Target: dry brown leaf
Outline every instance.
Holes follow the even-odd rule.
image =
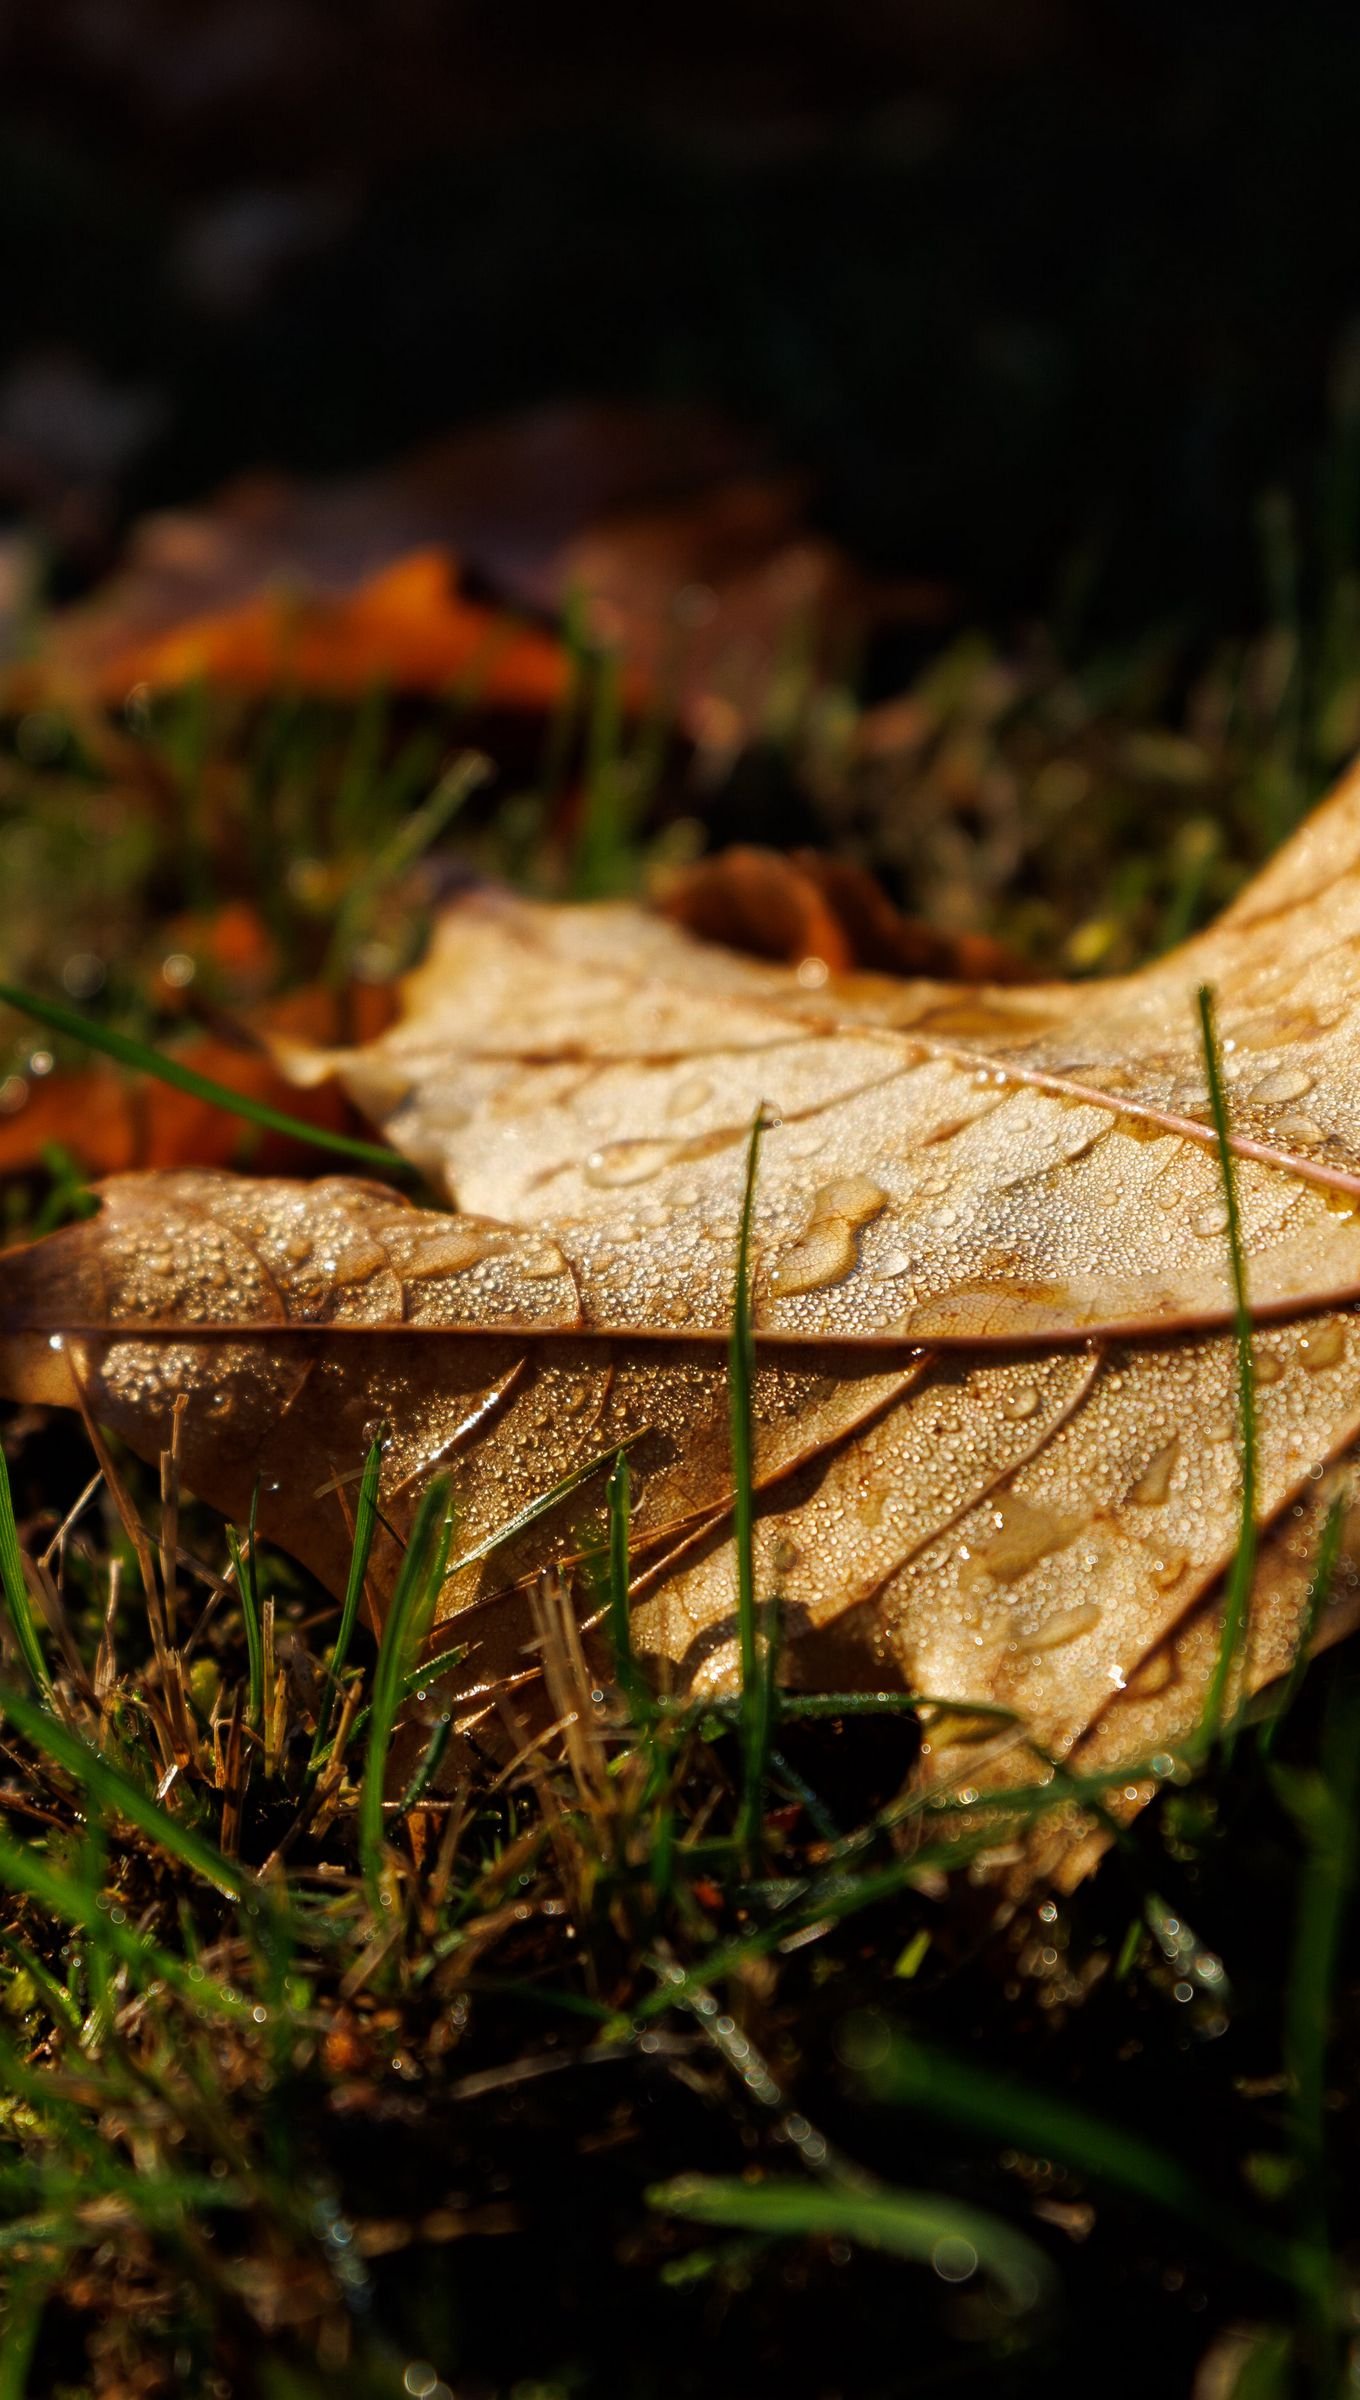
[[[759,1587],[783,1595],[791,1678],[878,1681],[1017,1710],[1028,1740],[1100,1771],[1194,1723],[1214,1655],[1216,1590],[1237,1541],[1240,1493],[1235,1350],[1221,1168],[1208,1116],[1195,987],[1216,987],[1257,1339],[1260,1511],[1268,1527],[1246,1675],[1255,1684],[1288,1661],[1329,1476],[1347,1490],[1360,1416],[1360,1071],[1352,962],[1360,935],[1360,777],[1353,777],[1215,929],[1140,975],[1102,986],[977,989],[800,971],[733,956],[625,908],[550,909],[473,895],[448,917],[393,1029],[357,1052],[289,1054],[299,1077],[338,1071],[360,1108],[447,1190],[461,1216],[414,1211],[374,1185],[245,1183],[212,1174],[120,1180],[98,1218],[0,1262],[0,1388],[36,1401],[77,1396],[154,1455],[185,1392],[185,1476],[208,1497],[239,1511],[263,1465],[266,1525],[337,1584],[348,1553],[338,1494],[380,1416],[396,1427],[384,1487],[396,1527],[436,1461],[454,1467],[461,1553],[441,1606],[472,1646],[460,1688],[470,1714],[497,1678],[532,1672],[524,1578],[597,1539],[606,1461],[631,1442],[637,1492],[636,1626],[639,1644],[682,1686],[721,1689],[736,1673],[724,1358],[750,1122],[769,1106],[754,1213]],[[581,1483],[530,1527],[515,1524],[536,1497],[577,1474]],[[1355,1610],[1349,1564],[1322,1638],[1341,1630]]]

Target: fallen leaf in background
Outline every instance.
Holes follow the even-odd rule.
[[[53,652],[61,672],[92,685],[97,697],[116,707],[138,686],[161,691],[201,680],[258,698],[282,687],[320,697],[355,700],[375,685],[398,691],[452,696],[463,685],[480,707],[546,713],[563,698],[571,675],[567,653],[553,637],[461,594],[452,560],[440,551],[418,551],[395,562],[344,595],[326,596],[279,584],[229,610],[192,619],[140,641],[57,640]]]
[[[796,478],[747,478],[722,484],[693,500],[615,515],[582,531],[554,561],[550,588],[559,606],[572,593],[581,597],[592,634],[646,674],[676,709],[680,726],[701,749],[728,753],[760,733],[778,711],[782,684],[791,678],[796,697],[830,678],[853,679],[865,641],[876,626],[893,622],[938,624],[950,614],[949,597],[934,583],[874,582],[843,550],[808,527],[806,491]]]
[[[1035,982],[1034,967],[986,936],[941,934],[922,922],[902,916],[867,870],[809,848],[783,852],[749,846],[734,846],[674,872],[658,894],[662,911],[686,930],[706,940],[796,965],[810,959],[837,976],[859,969],[903,976],[926,976],[970,982]]]
[[[337,1496],[381,1416],[395,1424],[383,1500],[397,1531],[436,1464],[455,1468],[461,1557],[440,1604],[469,1646],[455,1689],[465,1723],[505,1678],[531,1678],[526,1578],[598,1539],[607,1461],[629,1443],[637,1482],[637,1643],[680,1688],[729,1689],[737,1668],[724,1365],[749,1127],[760,1102],[777,1113],[764,1139],[754,1216],[759,1590],[781,1595],[791,1680],[883,1683],[1014,1709],[1026,1737],[1056,1756],[1106,1760],[1122,1735],[1169,1740],[1196,1722],[1213,1657],[1214,1594],[1237,1545],[1240,1491],[1237,1371],[1220,1165],[1206,1113],[1195,987],[1217,987],[1256,1340],[1259,1515],[1275,1532],[1262,1561],[1247,1678],[1271,1676],[1288,1657],[1324,1496],[1350,1493],[1360,1407],[1360,1056],[1351,964],[1360,935],[1360,776],[1353,776],[1214,929],[1140,974],[1105,986],[982,989],[851,975],[808,988],[795,970],[735,956],[625,907],[554,909],[474,894],[449,914],[392,1030],[354,1052],[289,1054],[314,1081],[337,1066],[360,1107],[457,1200],[459,1216],[415,1212],[375,1185],[288,1186],[205,1174],[115,1182],[102,1216],[0,1260],[0,1384],[16,1398],[86,1401],[154,1458],[182,1394],[185,1476],[237,1514],[263,1466],[262,1523],[337,1585],[348,1549]],[[1329,1639],[1356,1611],[1351,1520]]]
[[[752,446],[703,412],[588,404],[539,411],[446,438],[387,471],[313,487],[265,477],[245,478],[198,511],[163,512],[136,529],[123,572],[52,625],[40,675],[117,706],[138,683],[164,689],[205,674],[254,694],[283,678],[304,690],[349,696],[379,681],[399,690],[437,695],[463,680],[483,707],[547,710],[559,693],[566,662],[557,642],[462,588],[469,572],[505,605],[555,617],[574,600],[594,638],[616,648],[633,677],[633,702],[651,688],[673,699],[692,738],[724,744],[760,723],[793,632],[812,640],[811,666],[826,628],[848,654],[881,617],[938,616],[941,598],[933,588],[872,586],[834,546],[807,532],[805,495],[796,481],[754,475]]]

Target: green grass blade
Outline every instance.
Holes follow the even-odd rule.
[[[252,1502],[248,1543],[244,1554],[234,1528],[227,1528],[227,1542],[235,1573],[247,1646],[248,1679],[246,1721],[257,1730],[262,1721],[265,1700],[263,1630],[258,1591],[255,1536],[255,1517],[258,1494],[258,1482]]]
[[[908,2107],[978,2135],[1046,2158],[1055,2158],[1079,2172],[1179,2218],[1212,2229],[1226,2246],[1292,2283],[1295,2265],[1287,2248],[1226,2212],[1178,2159],[1141,2137],[1037,2086],[987,2072],[935,2048],[898,2037],[864,2066],[866,2090],[874,2100]]]
[[[1225,1200],[1234,1304],[1233,1321],[1237,1355],[1242,1489],[1239,1537],[1225,1587],[1222,1635],[1203,1710],[1199,1732],[1202,1745],[1212,1745],[1222,1733],[1226,1750],[1230,1755],[1235,1727],[1223,1725],[1227,1695],[1245,1640],[1257,1556],[1258,1532],[1256,1519],[1257,1453],[1256,1378],[1245,1260],[1224,1089],[1211,992],[1206,985],[1197,993],[1203,1050]]]
[[[596,651],[587,725],[583,781],[584,813],[574,864],[573,895],[583,899],[599,898],[626,888],[634,870],[629,844],[631,825],[629,780],[623,754],[623,724],[620,661],[615,650]]]
[[[27,2264],[8,2276],[4,2309],[3,2338],[0,2342],[0,2400],[23,2400],[30,2391],[29,2373],[48,2300],[62,2281],[62,2264],[48,2259],[37,2265]],[[73,2241],[80,2237],[73,2228]]]
[[[391,694],[383,677],[368,680],[354,714],[337,790],[334,809],[334,834],[337,847],[344,851],[372,834],[372,808],[380,787],[383,755],[386,746],[391,709]]]
[[[537,1496],[472,1548],[450,1562],[449,1573],[455,1573],[490,1556],[572,1494],[603,1469],[610,1467],[620,1454],[619,1447],[614,1447],[589,1458],[563,1476],[553,1487]]]
[[[866,2085],[875,2100],[905,2106],[1038,2155],[1049,2156],[1176,2214],[1192,2214],[1203,2202],[1202,2192],[1183,2164],[1136,2135],[1109,2124],[1036,2085],[1020,2082],[956,2060],[938,2049],[898,2037],[881,2060],[866,2070]]]
[[[419,1694],[445,1674],[462,1664],[467,1655],[467,1644],[459,1644],[432,1654],[407,1670],[402,1677],[398,1704]],[[372,1715],[371,1705],[366,1705],[355,1712],[350,1729],[350,1739],[356,1737],[368,1724]],[[328,1743],[316,1761],[319,1766],[331,1755],[333,1743]]]
[[[922,1708],[995,1722],[998,1729],[1021,1722],[1017,1712],[1001,1704],[915,1692],[854,1690],[828,1693],[776,1692],[777,1717],[780,1722],[809,1721],[879,1715],[914,1715]],[[719,1694],[694,1704],[685,1704],[676,1714],[698,1718],[740,1719],[741,1699]]]
[[[20,1653],[37,1693],[50,1697],[52,1684],[40,1643],[30,1594],[24,1571],[7,1465],[0,1449],[0,1579],[3,1583],[5,1602]]]
[[[12,1932],[0,1928],[0,1948],[30,1980],[54,2021],[64,2025],[68,2031],[79,2034],[81,2015],[70,1994],[35,1953]]]
[[[493,773],[489,759],[471,751],[457,760],[443,775],[426,801],[403,819],[365,873],[356,879],[339,908],[323,968],[324,980],[334,983],[342,979],[374,906],[384,890],[401,879],[442,834],[472,795]]]
[[[758,1845],[769,1735],[769,1684],[765,1669],[755,1587],[754,1556],[754,1481],[752,1403],[755,1357],[751,1294],[751,1237],[761,1135],[764,1128],[763,1107],[757,1111],[750,1135],[739,1235],[732,1324],[728,1352],[729,1419],[734,1491],[734,1530],[737,1565],[737,1607],[741,1686],[741,1722],[743,1780],[739,1820],[739,1845],[749,1859]]]
[[[359,1805],[359,1844],[361,1867],[376,1909],[380,1902],[383,1837],[383,1805],[388,1750],[413,1653],[424,1642],[447,1567],[452,1534],[448,1477],[438,1477],[420,1501],[395,1589],[376,1664],[366,1758]]]
[[[143,1042],[101,1025],[75,1010],[0,981],[0,1003],[140,1073],[144,1073],[238,1117],[318,1149],[351,1159],[392,1176],[409,1177],[410,1163],[385,1146],[315,1126],[248,1095],[241,1094]]]
[[[168,1855],[230,1899],[243,1900],[254,1879],[227,1859],[195,1830],[171,1816],[127,1775],[73,1730],[25,1695],[16,1692],[0,1695],[0,1711],[40,1753],[74,1778],[99,1811],[123,1817]]]
[[[405,1816],[419,1803],[437,1772],[450,1736],[452,1718],[446,1713],[435,1722],[415,1771],[397,1804],[397,1816]]]
[[[356,1625],[376,1529],[379,1486],[386,1428],[381,1425],[367,1454],[360,1484],[347,1584],[331,1658],[327,1668],[309,1762],[310,1771],[316,1771],[327,1741],[334,1703]]]
[[[1029,2313],[1054,2292],[1055,2278],[1050,2262],[1036,2244],[995,2216],[932,2193],[890,2189],[872,2189],[771,2178],[757,2184],[694,2175],[651,2187],[644,2196],[653,2209],[694,2222],[744,2231],[771,2238],[842,2238],[922,2264],[958,2270],[962,2280],[979,2268],[993,2280],[1010,2308],[1018,2314]]]

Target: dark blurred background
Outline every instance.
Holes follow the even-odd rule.
[[[873,565],[945,580],[974,619],[1075,612],[1106,633],[1177,619],[1213,632],[1262,615],[1261,501],[1283,488],[1320,549],[1351,542],[1360,319],[1353,115],[1360,78],[1360,16],[1353,7],[1216,0],[696,0],[683,11],[477,0],[10,0],[0,7],[0,508],[44,525],[68,586],[99,570],[132,512],[197,495],[236,468],[265,463],[314,474],[368,464],[431,432],[563,395],[699,398],[760,436],[774,460],[808,470],[821,523]]]

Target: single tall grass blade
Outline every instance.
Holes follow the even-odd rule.
[[[318,1708],[316,1729],[309,1760],[309,1772],[316,1773],[329,1736],[334,1705],[359,1613],[378,1517],[378,1495],[386,1428],[380,1427],[367,1453],[359,1489],[352,1546],[345,1595]]]
[[[1236,1730],[1235,1721],[1224,1722],[1228,1694],[1245,1643],[1258,1546],[1256,1506],[1258,1454],[1255,1363],[1242,1231],[1212,993],[1205,985],[1198,992],[1203,1052],[1228,1221],[1227,1230],[1232,1279],[1237,1360],[1242,1492],[1239,1537],[1225,1587],[1222,1639],[1206,1696],[1199,1730],[1201,1745],[1210,1746],[1221,1736],[1230,1757]]]
[[[383,1847],[383,1808],[388,1753],[410,1663],[426,1637],[447,1567],[452,1537],[448,1477],[438,1477],[420,1501],[395,1589],[377,1659],[368,1729],[368,1745],[359,1804],[359,1846],[361,1866],[375,1910],[380,1906]]]
[[[740,1226],[728,1363],[730,1435],[734,1492],[734,1527],[738,1581],[737,1604],[741,1689],[742,1791],[739,1818],[739,1844],[749,1861],[758,1846],[770,1730],[771,1690],[755,1590],[752,1398],[755,1364],[751,1290],[751,1236],[764,1110],[758,1110],[750,1135]]]
[[[694,2175],[651,2187],[645,2195],[651,2207],[688,2220],[772,2238],[844,2238],[964,2279],[980,2268],[995,2284],[1008,2307],[1017,2316],[1028,2315],[1053,2295],[1057,2278],[1040,2247],[999,2218],[933,2193],[770,2179],[757,2184]]]
[[[0,1002],[67,1038],[76,1040],[138,1073],[147,1074],[228,1113],[317,1149],[348,1158],[406,1183],[411,1174],[410,1164],[390,1148],[342,1133],[326,1131],[258,1099],[233,1090],[146,1043],[102,1025],[70,1007],[0,981]]]

